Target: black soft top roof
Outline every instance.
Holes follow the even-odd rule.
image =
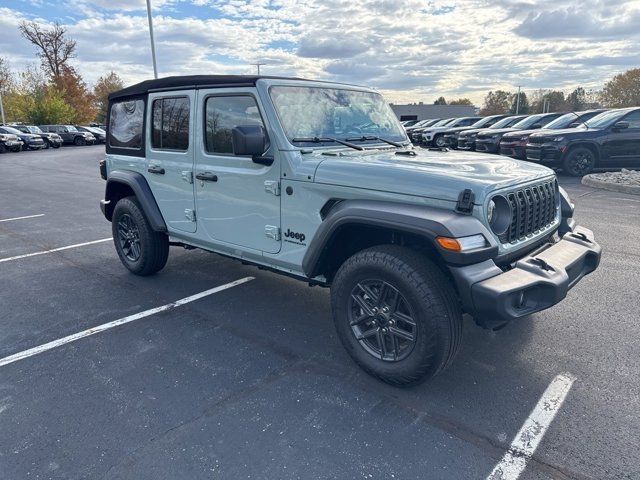
[[[211,88],[230,86],[255,86],[257,80],[262,78],[269,79],[304,80],[300,78],[290,77],[264,76],[240,75],[193,75],[191,76],[174,76],[148,80],[136,84],[115,92],[109,95],[109,100],[146,94],[151,91],[162,91],[182,89],[213,87]]]

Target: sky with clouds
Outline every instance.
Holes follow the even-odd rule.
[[[222,73],[247,74],[256,72],[252,63],[261,62],[263,74],[299,76],[367,85],[381,90],[391,102],[432,101],[442,94],[447,98],[468,97],[480,105],[486,91],[499,88],[513,90],[520,84],[527,90],[554,88],[569,90],[577,86],[597,89],[614,74],[640,65],[640,0],[443,0],[359,0],[152,0],[159,75]],[[151,77],[152,71],[145,0],[0,0],[0,56],[6,57],[15,71],[37,62],[33,47],[21,38],[16,27],[21,20],[34,20],[45,24],[56,21],[65,25],[79,47],[73,62],[89,84],[112,69],[130,84]]]

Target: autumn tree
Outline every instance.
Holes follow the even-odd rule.
[[[615,76],[605,84],[601,94],[602,101],[606,106],[614,108],[640,106],[640,68],[634,68]]]
[[[580,111],[586,109],[588,104],[587,94],[584,88],[580,87],[576,87],[566,98],[566,103],[568,110],[573,111]]]
[[[528,98],[525,92],[521,91],[520,94],[516,93],[512,95],[511,106],[508,113],[514,114],[528,114],[530,110],[530,106],[529,103]],[[518,104],[518,94],[520,96],[520,100]]]
[[[442,96],[441,96],[436,100],[434,101],[434,105],[447,105],[446,99]]]
[[[50,28],[46,28],[34,21],[28,22],[24,21],[20,23],[19,28],[21,35],[39,49],[37,54],[41,61],[42,66],[46,73],[54,80],[63,74],[63,67],[67,66],[68,61],[75,56],[76,45],[75,41],[66,37],[66,28],[62,26],[57,22]]]
[[[62,93],[53,85],[47,85],[31,93],[30,97],[33,101],[27,110],[26,114],[28,122],[36,125],[49,124],[74,124],[77,112],[66,102]]]
[[[467,98],[458,98],[460,99],[450,101],[449,104],[450,105],[458,105],[471,106],[474,104]]]
[[[120,77],[115,72],[111,71],[106,75],[100,77],[93,89],[93,93],[95,104],[95,108],[97,111],[97,121],[102,124],[106,121],[108,105],[108,98],[109,94],[123,88],[124,87],[124,83]]]
[[[73,67],[64,65],[61,69],[59,74],[52,83],[55,88],[62,96],[64,100],[75,112],[71,120],[72,124],[87,124],[95,119],[96,115],[96,111],[92,94],[83,80]]]
[[[510,102],[512,95],[510,92],[501,90],[491,91],[485,96],[484,105],[480,111],[480,115],[484,116],[501,114],[508,113],[510,106]]]
[[[560,112],[568,109],[565,97],[564,92],[556,90],[544,90],[542,89],[535,92],[532,99],[530,113]]]

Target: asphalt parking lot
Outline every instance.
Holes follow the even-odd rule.
[[[207,253],[173,248],[166,268],[154,277],[138,278],[123,268],[109,239],[112,231],[97,207],[105,186],[96,167],[105,150],[99,146],[0,155],[0,359],[124,318],[133,321],[8,363],[0,362],[0,479],[237,479],[333,478],[338,479],[483,479],[490,474],[553,379],[560,373],[576,380],[520,479],[640,479],[640,368],[640,311],[640,197],[591,189],[574,179],[560,178],[576,204],[578,222],[593,230],[604,251],[600,269],[577,285],[562,304],[491,333],[467,320],[460,354],[451,368],[430,382],[410,389],[396,389],[368,377],[350,360],[337,339],[331,319],[327,291]],[[171,303],[220,286],[225,288],[179,306]],[[165,311],[147,311],[167,305]]]

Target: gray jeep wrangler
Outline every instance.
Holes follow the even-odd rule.
[[[124,266],[137,275],[153,275],[165,266],[170,245],[204,249],[321,286],[330,287],[333,318],[340,339],[352,358],[368,372],[393,385],[414,383],[437,374],[451,362],[460,346],[463,313],[473,316],[480,325],[493,328],[547,308],[561,301],[580,279],[597,268],[602,251],[590,231],[575,224],[571,202],[549,168],[508,158],[490,158],[474,153],[414,149],[394,114],[378,93],[367,88],[291,78],[244,76],[189,76],[148,80],[110,95],[106,157],[100,167],[107,188],[100,207],[112,226],[115,248]]]

